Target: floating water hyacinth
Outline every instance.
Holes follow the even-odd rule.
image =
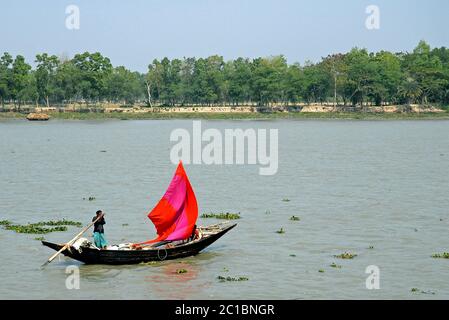
[[[329,266],[333,268],[341,269],[343,267],[340,265],[335,264],[337,263],[333,263]]]
[[[229,276],[225,277],[223,276],[218,276],[217,279],[221,282],[236,282],[247,281],[250,279],[247,277],[242,276],[238,277],[233,277]]]
[[[5,226],[12,224],[9,220],[1,220],[0,223],[0,225]]]
[[[346,252],[338,255],[334,255],[335,258],[344,259],[352,259],[356,257],[357,255],[358,254],[354,254]]]
[[[281,234],[285,234],[285,230],[281,227],[280,229],[276,231],[276,233]]]
[[[185,269],[177,269],[176,272],[178,274],[183,274],[189,272]]]
[[[435,295],[435,292],[431,291],[427,291],[421,290],[418,288],[412,288],[410,291],[413,293],[415,293],[428,294]]]
[[[7,230],[11,230],[16,232],[17,233],[38,234],[46,234],[52,232],[58,232],[67,231],[67,227],[65,226],[60,226],[48,228],[34,225],[35,224],[30,224],[26,225],[8,225],[4,228]]]
[[[72,226],[81,227],[83,226],[81,222],[79,222],[63,219],[64,220],[50,221],[33,223],[32,225],[39,226]]]
[[[241,218],[240,213],[231,213],[227,212],[225,213],[203,213],[201,216],[201,218],[212,218],[219,219],[232,220],[236,220]]]
[[[67,231],[67,226],[71,226],[82,227],[82,224],[79,222],[67,220],[63,219],[64,220],[50,221],[45,221],[23,225],[19,225],[13,224],[9,221],[5,220],[0,224],[4,226],[4,229],[14,231],[18,233],[35,234],[46,234],[52,232],[60,232]]]
[[[293,215],[293,216],[290,217],[290,220],[293,221],[300,221],[300,218],[298,217]]]
[[[430,257],[435,258],[449,259],[449,254],[448,252],[444,252],[440,254],[434,254]]]

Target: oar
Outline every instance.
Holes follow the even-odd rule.
[[[50,258],[41,266],[44,267],[51,262],[62,252],[70,246],[78,239],[93,225],[104,216],[104,212],[87,226],[79,233],[72,239],[68,242],[57,252],[50,257]]]

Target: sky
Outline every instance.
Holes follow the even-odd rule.
[[[156,58],[206,57],[217,53],[227,60],[241,56],[252,58],[283,54],[290,62],[318,61],[329,54],[348,51],[354,47],[366,48],[370,51],[388,50],[396,52],[412,50],[420,40],[425,40],[433,47],[449,46],[449,1],[442,0],[247,0],[70,0],[0,0],[0,53],[8,52],[14,55],[21,54],[33,65],[36,54],[44,52],[71,57],[84,51],[99,52],[110,58],[114,66],[123,65],[134,71],[145,72],[149,63]],[[66,27],[66,7],[75,4],[79,9],[79,29],[71,30]],[[375,4],[379,9],[379,29],[368,29],[365,24],[369,15],[365,8]]]

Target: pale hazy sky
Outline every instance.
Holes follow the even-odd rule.
[[[42,0],[38,1],[12,0],[0,0],[0,54],[7,51],[14,55],[21,54],[31,63],[37,53],[46,52],[57,55],[64,54],[72,56],[76,53],[87,51],[98,51],[109,57],[114,65],[124,65],[133,70],[146,71],[148,64],[155,58],[179,58],[192,56],[203,57],[215,54],[223,55],[226,60],[240,56],[253,57],[283,54],[292,62],[316,61],[326,54],[349,51],[353,46],[364,47],[370,50],[411,51],[422,38],[434,46],[449,46],[449,1],[445,0],[295,0],[130,0],[126,1],[110,0]],[[65,25],[67,5],[76,4],[80,10],[80,30],[68,30]],[[377,5],[380,10],[380,30],[369,30],[364,26],[367,15],[365,11],[368,5]]]

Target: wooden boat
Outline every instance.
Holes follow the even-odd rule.
[[[168,260],[173,259],[182,258],[195,255],[210,245],[236,226],[236,224],[219,224],[206,227],[199,227],[201,238],[185,243],[173,246],[167,245],[145,248],[138,250],[100,250],[96,248],[84,247],[77,249],[72,246],[62,252],[64,255],[87,264],[108,264],[112,265],[127,264],[135,264],[144,262]],[[42,241],[42,244],[57,251],[63,248],[64,244],[57,244],[45,241]]]
[[[148,217],[156,227],[157,235],[156,239],[134,244],[124,244],[106,247],[106,249],[101,250],[84,238],[77,240],[99,217],[67,244],[58,244],[42,241],[43,245],[59,251],[46,262],[51,262],[59,253],[88,264],[132,264],[144,262],[157,261],[186,257],[195,255],[217,240],[230,230],[237,224],[218,224],[206,227],[195,228],[198,215],[198,207],[195,195],[181,161],[166,192],[154,209],[149,212]]]

